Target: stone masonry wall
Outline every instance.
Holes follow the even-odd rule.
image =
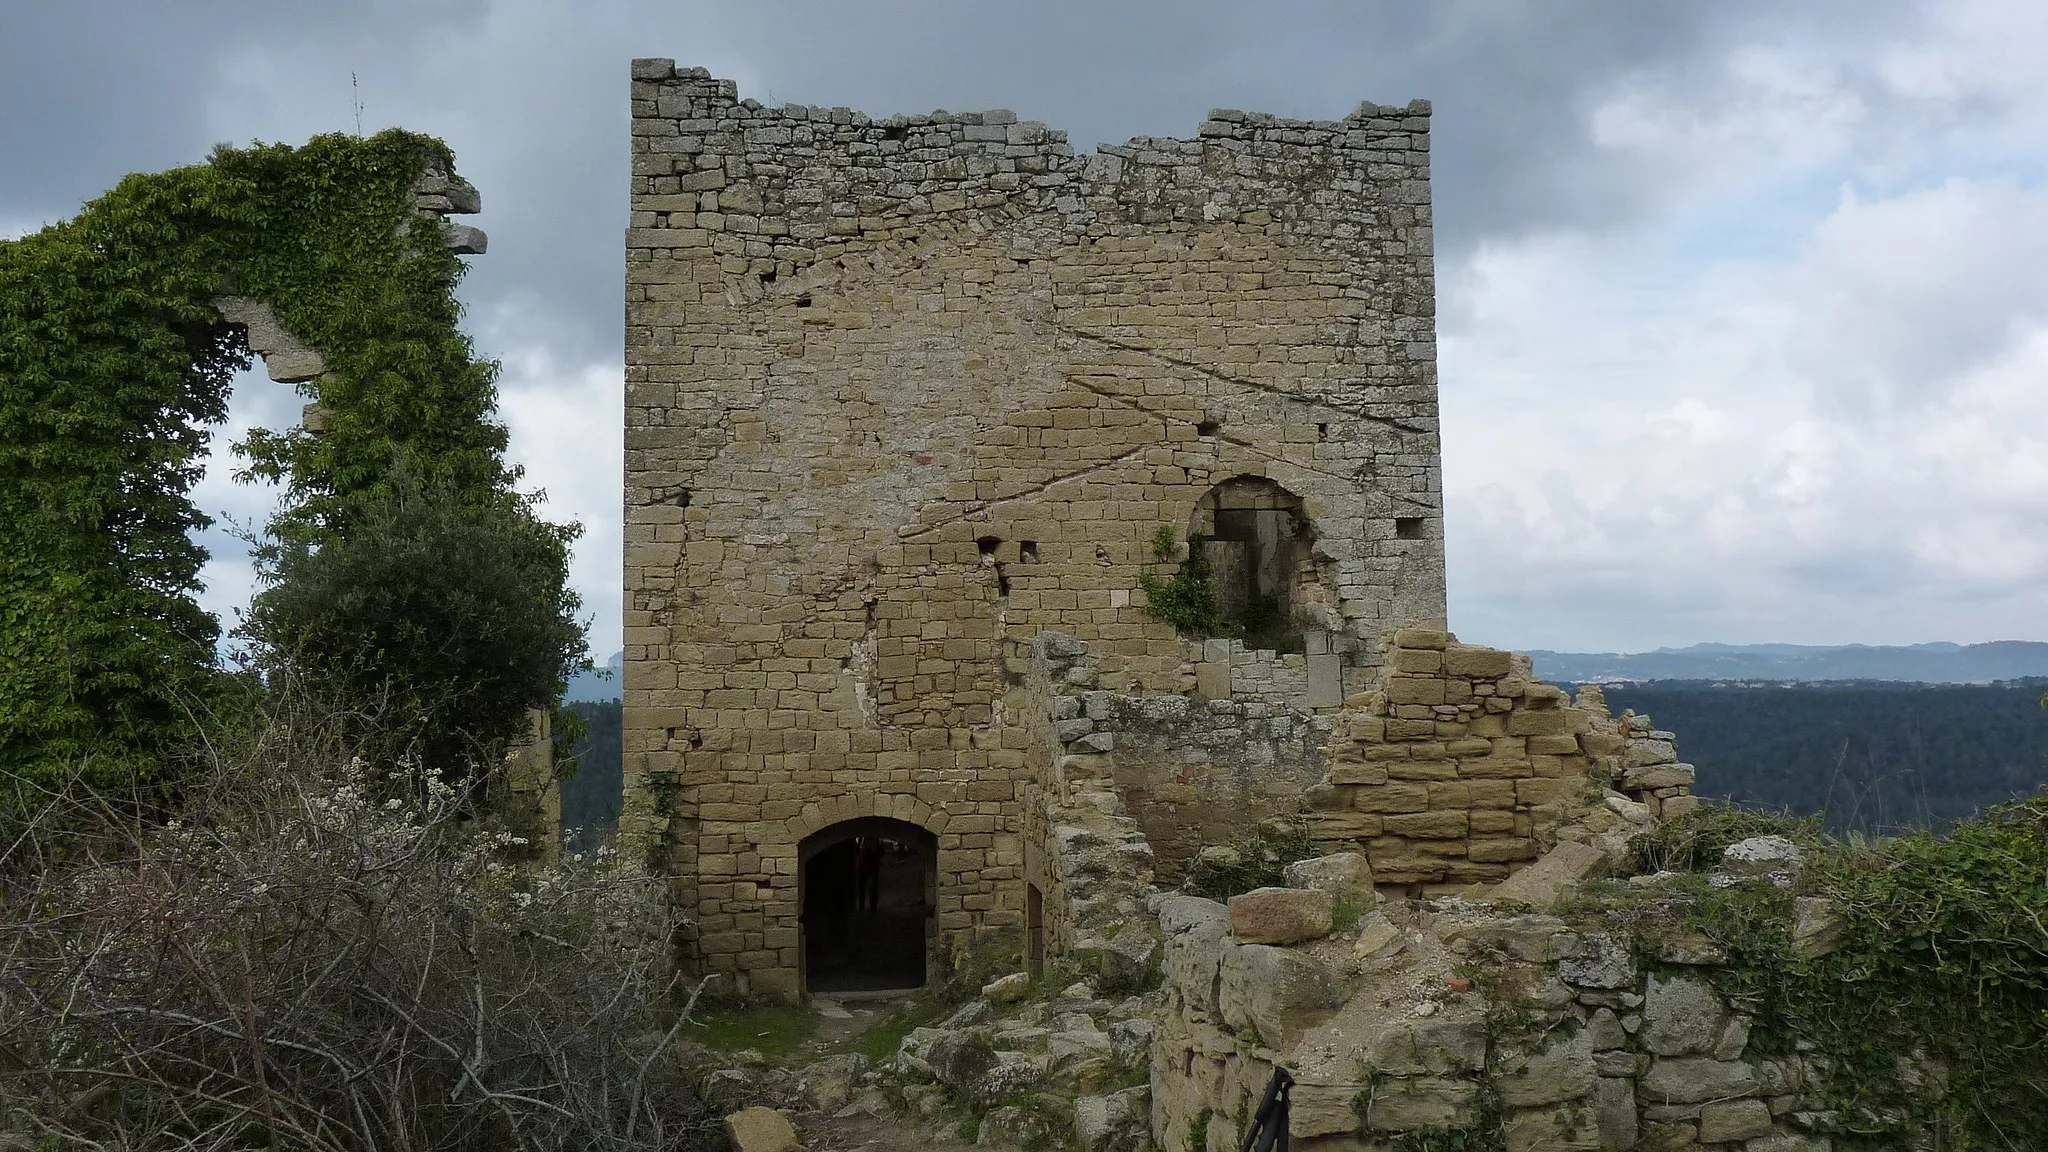
[[[1737,1152],[1829,1152],[1823,1060],[1751,1042],[1753,1007],[1732,1002],[1714,989],[1725,955],[1652,897],[1639,904],[1631,925],[1506,909],[1463,899],[1391,903],[1353,929],[1280,946],[1239,941],[1247,919],[1215,902],[1175,895],[1154,900],[1165,933],[1166,1004],[1156,1021],[1151,1082],[1155,1147],[1194,1152],[1228,1152],[1276,1065],[1293,1073],[1291,1146],[1304,1152],[1390,1152],[1432,1134],[1446,1145],[1520,1152],[1587,1152],[1695,1148]],[[1317,893],[1265,890],[1299,898]]]
[[[1219,110],[1190,141],[1147,138],[1077,156],[1060,133],[1001,112],[874,118],[844,109],[761,106],[701,71],[646,59],[633,63],[633,204],[627,240],[625,835],[674,877],[674,897],[694,919],[689,959],[734,975],[733,988],[793,993],[801,986],[797,842],[839,820],[881,814],[919,824],[940,837],[939,932],[962,941],[1017,930],[1023,913],[1024,793],[1059,752],[1035,739],[1019,671],[1038,632],[1052,628],[1090,643],[1102,683],[1129,694],[1184,693],[1190,659],[1174,629],[1146,615],[1139,575],[1160,569],[1149,542],[1162,526],[1185,538],[1222,482],[1252,476],[1298,498],[1306,536],[1295,580],[1300,619],[1323,638],[1303,673],[1337,699],[1374,679],[1377,635],[1390,623],[1441,624],[1444,613],[1426,105],[1362,106],[1346,119],[1308,122]]]
[[[1442,631],[1412,627],[1392,633],[1380,683],[1347,701],[1325,779],[1309,792],[1311,837],[1335,850],[1357,849],[1368,855],[1377,884],[1439,893],[1501,880],[1561,839],[1589,839],[1654,817],[1675,815],[1698,802],[1688,795],[1694,769],[1678,762],[1671,733],[1653,731],[1646,718],[1611,719],[1596,689],[1587,689],[1576,707],[1560,689],[1533,679],[1527,656],[1469,645]],[[1599,791],[1616,789],[1618,805],[1601,804]]]

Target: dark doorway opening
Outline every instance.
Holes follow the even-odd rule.
[[[1301,499],[1275,482],[1261,477],[1236,477],[1213,488],[1198,503],[1189,538],[1199,538],[1211,571],[1219,616],[1242,638],[1246,647],[1298,653],[1305,651],[1305,634],[1298,614],[1302,606],[1301,574],[1308,565],[1311,537]]]
[[[919,988],[925,984],[927,952],[936,912],[936,837],[914,824],[881,817],[867,817],[832,825],[805,839],[799,847],[802,938],[806,990],[825,993]]]

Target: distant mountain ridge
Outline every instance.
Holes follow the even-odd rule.
[[[613,654],[599,669],[578,674],[571,679],[563,698],[567,703],[589,703],[622,699],[622,677],[623,651]]]
[[[1532,651],[1536,675],[1549,682],[1684,680],[1884,680],[1935,683],[1982,683],[2048,675],[2048,642],[1998,641],[1978,644],[1931,643],[1908,646],[1808,646],[1784,644],[1702,644],[1635,654]]]

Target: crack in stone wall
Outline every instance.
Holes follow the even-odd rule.
[[[1362,107],[1343,120],[1303,121],[1217,110],[1188,141],[1145,137],[1077,156],[1063,134],[1002,111],[893,117],[742,100],[733,82],[652,58],[633,63],[633,196],[627,250],[626,836],[674,876],[674,895],[696,922],[686,958],[756,991],[796,993],[803,959],[789,810],[856,793],[911,797],[984,830],[944,833],[934,930],[958,944],[1016,937],[1023,921],[1030,790],[1047,788],[1062,752],[1026,701],[1033,640],[1051,630],[1089,644],[1092,671],[1122,694],[1196,697],[1203,650],[1146,613],[1139,577],[1157,566],[1149,541],[1162,524],[1183,532],[1204,492],[1232,476],[1266,477],[1298,498],[1313,536],[1323,649],[1311,657],[1329,708],[1374,675],[1384,627],[1444,619],[1426,104]],[[702,742],[678,751],[661,734],[682,727]]]

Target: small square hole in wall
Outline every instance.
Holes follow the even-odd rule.
[[[1039,562],[1038,545],[1036,541],[1026,540],[1020,542],[1020,562],[1028,564]]]
[[[1424,519],[1420,517],[1400,517],[1395,519],[1395,534],[1398,539],[1422,539],[1424,532]]]
[[[976,544],[980,555],[985,557],[994,556],[1002,542],[999,537],[991,536],[977,537]]]
[[[1197,423],[1196,428],[1197,435],[1201,437],[1213,437],[1220,431],[1220,421],[1203,421]]]

